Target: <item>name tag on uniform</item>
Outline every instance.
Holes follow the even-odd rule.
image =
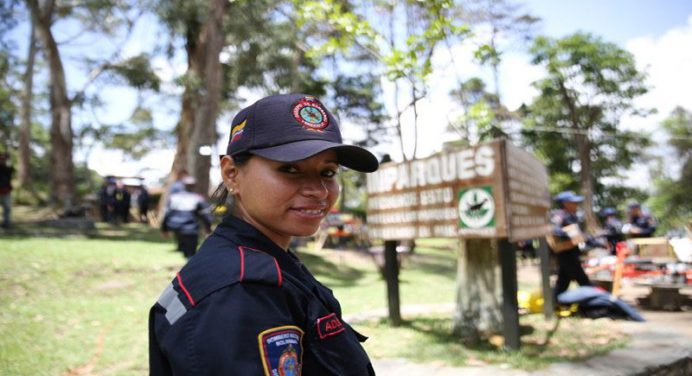
[[[303,331],[299,328],[295,326],[280,326],[263,331],[258,335],[258,339],[263,366],[266,376],[300,376],[302,364],[302,343]]]
[[[326,316],[317,319],[316,324],[317,332],[321,340],[331,336],[340,333],[346,329],[343,324],[336,315],[337,314],[333,313]]]

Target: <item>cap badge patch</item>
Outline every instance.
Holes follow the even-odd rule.
[[[231,135],[231,140],[230,142],[232,143],[241,137],[244,130],[245,124],[246,126],[247,119],[244,120],[244,121],[237,125],[232,128]]]
[[[293,108],[293,115],[296,120],[303,125],[305,129],[317,131],[322,131],[330,123],[326,112],[322,106],[316,98],[309,96],[307,96],[302,98]]]
[[[259,347],[265,373],[266,376],[300,376],[302,365],[302,343],[303,331],[299,328],[295,326],[281,326],[266,330],[258,335]]]

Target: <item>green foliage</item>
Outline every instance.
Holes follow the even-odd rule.
[[[113,126],[105,126],[101,128],[100,140],[106,147],[122,151],[126,155],[134,159],[141,158],[159,146],[164,137],[163,132],[154,127],[152,114],[150,109],[140,108],[135,109],[127,123]]]
[[[502,123],[506,121],[510,120],[514,117],[507,108],[499,102],[497,95],[491,93],[486,90],[486,84],[479,78],[473,77],[462,83],[460,88],[451,91],[450,96],[458,102],[465,110],[464,115],[458,120],[458,124],[453,124],[450,126],[461,128],[460,131],[464,133],[469,143],[473,143],[508,136],[502,129]]]
[[[642,73],[638,72],[632,54],[589,34],[577,33],[558,40],[542,37],[537,38],[531,49],[534,64],[540,64],[546,68],[547,76],[533,84],[540,92],[530,105],[523,109],[525,117],[522,132],[523,142],[532,148],[538,156],[546,162],[552,181],[560,183],[555,190],[576,189],[580,186],[579,175],[579,155],[576,138],[583,135],[587,140],[592,168],[588,174],[592,180],[598,200],[605,199],[607,187],[599,182],[605,177],[618,178],[618,172],[629,168],[634,162],[642,157],[641,151],[651,143],[647,134],[623,130],[618,122],[623,114],[639,114],[643,112],[634,106],[633,100],[647,91]],[[611,197],[609,201],[626,199]]]
[[[657,180],[655,195],[648,201],[655,215],[660,221],[662,230],[681,228],[692,223],[692,201],[689,194],[692,181],[692,113],[678,106],[663,123],[663,127],[669,135],[669,144],[675,149],[681,168],[679,176],[664,176]]]
[[[147,54],[142,54],[108,66],[108,70],[114,75],[123,79],[130,86],[139,89],[151,89],[155,91],[158,91],[160,87],[160,79],[151,66],[151,57]]]
[[[11,57],[5,50],[0,50],[0,136],[2,140],[0,143],[0,152],[6,152],[13,147],[12,142],[15,138],[14,133],[15,122],[18,116],[18,109],[14,99],[19,95],[18,91],[14,89],[10,83],[12,74],[11,67]]]

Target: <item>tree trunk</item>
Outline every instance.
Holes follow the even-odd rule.
[[[68,97],[64,69],[56,42],[50,29],[52,16],[53,2],[45,3],[46,12],[42,13],[36,0],[27,0],[36,28],[37,34],[48,63],[50,75],[50,94],[51,125],[50,134],[51,141],[50,162],[51,171],[50,182],[50,200],[52,205],[61,205],[65,208],[69,208],[75,204],[75,194],[73,152],[73,132],[71,126],[71,102]]]
[[[598,221],[593,210],[593,185],[591,175],[591,170],[592,172],[590,155],[591,151],[590,143],[586,135],[579,133],[575,135],[575,139],[581,167],[580,174],[580,184],[581,192],[584,197],[583,208],[585,219],[586,230],[591,233],[595,233],[599,229]]]
[[[31,109],[33,93],[33,77],[36,52],[36,35],[32,20],[32,25],[29,42],[29,47],[27,57],[26,69],[23,78],[23,92],[21,98],[21,121],[19,131],[19,154],[17,168],[17,174],[19,186],[23,191],[30,191],[32,186],[30,171],[30,153],[31,131]]]
[[[457,307],[454,315],[453,332],[461,338],[466,344],[475,344],[479,342],[482,333],[493,332],[501,332],[503,328],[502,313],[502,277],[499,264],[498,241],[483,239],[468,239],[460,241],[457,276]]]
[[[574,132],[574,138],[579,156],[580,166],[580,183],[581,193],[584,197],[584,201],[583,208],[585,215],[586,228],[588,232],[595,232],[598,228],[598,222],[593,212],[593,185],[591,177],[591,161],[590,157],[591,147],[586,130],[593,121],[589,121],[588,125],[583,127],[581,126],[575,103],[569,94],[564,82],[559,82],[560,90],[564,104],[568,107],[572,131]]]
[[[197,178],[196,191],[206,197],[209,193],[209,175],[211,164],[211,156],[199,154],[200,147],[205,146],[212,147],[216,140],[216,121],[221,89],[221,65],[219,56],[224,44],[223,22],[226,0],[210,0],[210,8],[209,15],[199,35],[195,57],[200,68],[202,87],[198,92],[197,105],[194,110],[194,120],[188,152],[188,164],[192,175]]]

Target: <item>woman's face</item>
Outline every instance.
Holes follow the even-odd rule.
[[[235,214],[254,226],[282,248],[287,249],[292,236],[308,236],[316,233],[322,219],[326,216],[338,197],[339,189],[336,175],[339,167],[335,150],[328,150],[307,159],[295,162],[279,162],[256,156],[251,157],[244,165],[237,166],[226,156],[222,162],[225,187],[232,189],[236,202]]]

